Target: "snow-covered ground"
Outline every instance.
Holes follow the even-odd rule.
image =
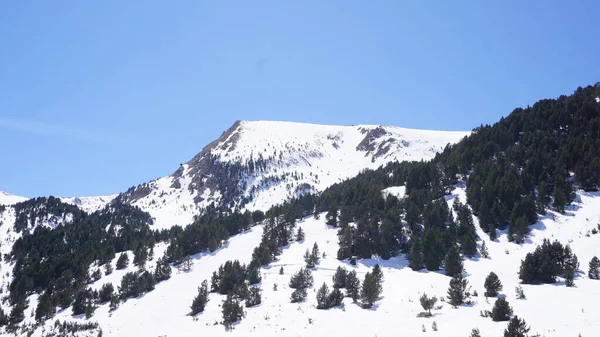
[[[29,198],[17,196],[3,191],[0,191],[0,205],[11,205],[24,201],[28,200]]]
[[[253,248],[260,242],[262,229],[259,225],[245,233],[231,238],[228,244],[214,253],[194,256],[194,269],[188,273],[175,271],[169,281],[158,284],[155,290],[137,299],[130,299],[111,314],[107,305],[101,306],[90,320],[99,322],[105,336],[247,336],[251,333],[257,336],[337,336],[341,335],[364,336],[469,336],[472,328],[479,328],[482,336],[500,336],[508,322],[496,322],[480,316],[480,310],[491,310],[494,300],[483,297],[485,277],[493,270],[505,286],[501,293],[506,296],[516,315],[525,319],[532,328],[531,333],[539,333],[543,336],[596,336],[600,328],[600,306],[600,281],[587,279],[587,265],[592,256],[600,254],[600,234],[591,234],[600,221],[600,193],[579,193],[578,202],[568,208],[565,215],[550,213],[533,226],[530,238],[523,246],[508,242],[504,233],[494,243],[477,227],[480,238],[485,241],[490,253],[490,259],[476,258],[465,261],[466,276],[472,289],[480,293],[473,306],[464,306],[454,309],[446,303],[438,301],[442,308],[434,311],[434,317],[417,319],[417,314],[423,311],[418,298],[424,292],[431,296],[445,297],[450,278],[441,272],[411,271],[402,255],[386,261],[377,259],[358,261],[357,267],[336,259],[337,245],[336,229],[325,226],[323,213],[320,219],[307,218],[297,223],[307,234],[303,243],[295,242],[286,247],[278,260],[262,270],[262,305],[245,309],[246,317],[230,332],[226,332],[223,326],[214,323],[222,320],[220,305],[225,296],[211,294],[206,310],[195,319],[187,315],[192,301],[202,281],[227,260],[238,259],[245,263],[249,262]],[[557,284],[541,285],[521,285],[528,299],[516,300],[515,287],[519,285],[518,272],[520,261],[545,238],[557,239],[564,244],[569,243],[581,262],[581,271],[575,280],[576,288],[567,288],[561,280]],[[331,287],[331,277],[338,266],[356,270],[361,280],[376,262],[382,266],[384,275],[382,295],[373,309],[365,310],[345,298],[345,309],[316,310],[316,290],[325,282]],[[290,276],[304,266],[303,253],[316,242],[325,256],[314,271],[314,285],[308,292],[308,299],[305,303],[295,304],[290,303],[291,290],[288,285]],[[105,276],[93,286],[99,287],[106,282],[113,282],[116,287],[125,271],[116,271],[111,275]],[[458,188],[447,199],[450,206],[456,196],[465,202],[464,189]],[[71,318],[68,311],[57,314],[55,319],[85,322],[85,318]],[[161,256],[165,247],[159,245],[155,250],[155,257]],[[438,325],[438,332],[431,329],[433,321]],[[284,275],[279,275],[279,267],[284,267]],[[279,290],[272,290],[275,283]],[[39,329],[34,336],[41,336]]]
[[[251,200],[244,208],[250,210],[265,210],[290,198],[309,192],[319,192],[336,183],[355,176],[365,169],[374,169],[393,161],[430,160],[448,144],[457,142],[470,133],[459,131],[439,131],[408,129],[399,127],[370,125],[340,126],[271,121],[240,121],[229,135],[210,145],[208,153],[222,162],[238,164],[245,167],[262,159],[266,164],[265,169],[246,176],[238,184],[244,186],[242,194]],[[207,189],[203,190],[193,185],[190,164],[183,164],[181,177],[177,178],[173,175],[160,178],[148,184],[152,192],[133,203],[148,212],[156,219],[155,228],[168,228],[176,224],[187,225],[202,207],[221,200],[221,191]],[[182,188],[172,186],[176,179]],[[201,202],[194,201],[194,197],[201,197]]]
[[[116,197],[117,197],[117,194],[113,195],[107,196],[78,197],[69,197],[67,198],[61,197],[60,200],[65,203],[72,204],[78,206],[82,210],[88,213],[92,213],[101,209],[102,209]]]

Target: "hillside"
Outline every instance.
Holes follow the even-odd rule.
[[[238,143],[247,136],[267,133],[258,124],[239,122],[173,175],[130,190],[91,214],[59,198],[36,198],[0,208],[3,262],[0,282],[4,294],[0,322],[5,335],[62,336],[70,329],[80,336],[179,335],[245,335],[255,331],[262,335],[315,336],[352,334],[386,336],[398,334],[440,336],[478,336],[502,335],[522,318],[532,330],[503,336],[536,336],[595,335],[599,327],[597,303],[600,299],[600,267],[599,252],[600,210],[597,146],[600,142],[600,84],[577,89],[572,95],[540,101],[524,109],[517,109],[493,125],[482,125],[456,144],[445,147],[429,161],[390,161],[375,170],[359,170],[354,177],[322,187],[322,191],[295,194],[291,180],[284,185],[292,194],[271,201],[274,205],[264,212],[250,207],[261,195],[241,197],[239,183],[253,172],[282,171],[286,164],[276,161],[281,152],[272,152],[269,160],[256,159],[247,151],[263,143]],[[197,208],[200,180],[205,198],[210,183],[224,191],[217,201],[185,226],[159,224],[167,217],[184,190]],[[390,156],[381,142],[394,144],[377,127],[344,127],[345,132],[335,142],[351,144],[349,135],[376,133],[373,137],[351,138],[376,146],[351,146],[371,163]],[[156,200],[143,205],[162,204],[163,219],[132,206],[143,200]],[[424,293],[438,298],[429,316],[420,299]],[[303,158],[311,153],[296,147],[284,156]],[[342,145],[327,153],[330,159]],[[520,288],[525,295],[517,299]]]
[[[457,142],[469,133],[462,132],[418,130],[387,126],[360,125],[354,126],[336,126],[274,121],[238,121],[217,139],[205,147],[202,151],[172,174],[130,189],[117,198],[148,211],[156,220],[156,228],[168,228],[175,224],[184,225],[191,222],[194,215],[199,214],[203,208],[212,207],[231,209],[238,207],[252,211],[264,210],[287,199],[310,193],[318,193],[333,184],[354,176],[364,169],[375,169],[387,163],[395,161],[429,160],[444,149],[446,145]]]

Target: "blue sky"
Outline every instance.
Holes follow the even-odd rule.
[[[593,1],[348,1],[16,1],[0,3],[0,144],[0,190],[26,196],[51,195],[97,195],[117,193],[132,186],[173,172],[238,119],[260,120],[264,119],[336,124],[386,124],[406,127],[451,130],[470,130],[482,123],[492,123],[519,106],[525,106],[543,98],[552,98],[600,80],[600,48],[597,22],[600,3]]]

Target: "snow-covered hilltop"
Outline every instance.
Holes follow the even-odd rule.
[[[0,191],[0,205],[12,205],[23,201],[28,200],[28,198],[14,195],[3,191]]]
[[[365,125],[347,126],[337,126],[275,121],[237,121],[216,140],[206,146],[202,151],[173,174],[133,188],[118,197],[141,208],[156,218],[156,226],[164,228],[177,224],[186,225],[203,208],[211,205],[231,208],[238,207],[249,210],[266,209],[289,198],[309,192],[319,192],[333,184],[354,176],[364,169],[373,169],[392,161],[430,160],[448,144],[457,142],[470,133],[459,132],[419,130],[388,126]]]

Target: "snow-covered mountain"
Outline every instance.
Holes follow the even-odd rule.
[[[470,132],[417,130],[390,126],[363,125],[349,126],[339,126],[270,121],[237,121],[217,139],[206,146],[202,151],[172,174],[130,189],[118,197],[147,211],[155,218],[157,228],[167,228],[175,224],[184,225],[190,223],[194,215],[199,213],[202,208],[212,205],[229,208],[239,207],[250,210],[264,210],[289,198],[309,192],[319,192],[333,184],[354,176],[364,169],[374,169],[392,161],[415,161],[431,159],[449,143],[456,143]]]
[[[8,192],[0,191],[0,205],[12,205],[26,200],[29,198],[17,196],[9,193]]]

